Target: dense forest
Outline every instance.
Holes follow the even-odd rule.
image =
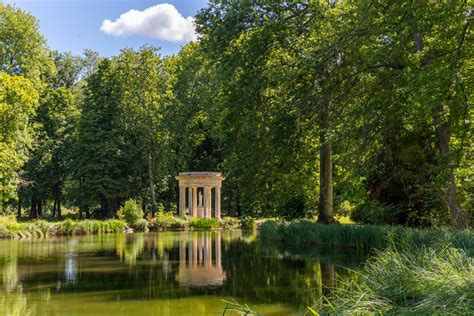
[[[107,59],[88,49],[81,56],[49,50],[34,17],[13,6],[0,4],[0,207],[4,213],[17,213],[19,218],[62,218],[66,209],[80,217],[97,218],[114,217],[117,210],[130,198],[139,201],[147,212],[176,209],[178,186],[174,177],[181,171],[221,171],[226,177],[223,189],[223,211],[230,215],[275,216],[287,219],[317,216],[321,223],[333,223],[336,215],[350,215],[353,220],[361,223],[467,227],[474,219],[474,140],[472,7],[469,1],[360,0],[350,1],[210,0],[207,7],[198,12],[195,23],[199,39],[184,46],[177,55],[162,56],[158,48],[145,46],[137,50],[125,48],[116,56]]]

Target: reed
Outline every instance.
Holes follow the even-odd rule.
[[[263,241],[275,241],[302,246],[318,246],[330,248],[350,248],[363,251],[368,251],[372,249],[382,249],[393,243],[394,245],[431,246],[436,247],[449,243],[454,247],[463,249],[469,253],[474,253],[474,232],[470,229],[460,231],[444,228],[437,228],[419,229],[395,226],[353,225],[339,225],[341,224],[327,225],[319,224],[313,221],[305,220],[298,220],[289,222],[268,221],[262,224],[259,229],[259,238]]]
[[[386,314],[395,315],[402,314],[431,315],[467,315],[473,312],[474,300],[474,260],[464,250],[447,245],[438,248],[424,247],[415,250],[411,248],[399,248],[393,245],[377,253],[373,258],[369,260],[361,272],[356,272],[356,277],[341,287],[334,289],[330,297],[322,298],[312,307],[308,309],[311,313],[345,315],[368,315],[375,314],[382,315]]]
[[[195,229],[211,229],[219,227],[219,222],[217,219],[213,218],[191,218],[188,222],[189,227],[191,227]]]
[[[53,236],[67,236],[78,235],[101,234],[123,232],[125,227],[125,222],[118,220],[107,220],[103,221],[97,220],[90,220],[74,221],[69,219],[59,222],[49,222],[42,220],[25,223],[18,222],[13,219],[7,219],[2,218],[0,221],[0,238],[33,238]]]

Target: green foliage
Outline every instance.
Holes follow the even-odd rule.
[[[68,236],[94,234],[119,233],[123,232],[125,227],[125,222],[120,220],[112,220],[102,221],[92,220],[74,221],[69,219],[59,222],[49,222],[41,220],[26,223],[18,222],[13,219],[0,218],[0,238],[37,238],[53,236]]]
[[[132,227],[135,231],[142,232],[148,232],[148,223],[146,219],[141,218],[139,219],[133,223]]]
[[[210,229],[217,228],[219,227],[219,223],[217,219],[213,218],[207,219],[209,218],[191,218],[188,222],[189,227],[191,227],[197,229]]]
[[[330,223],[333,215],[353,213],[353,218],[359,223],[390,224],[467,227],[467,217],[473,217],[474,153],[472,144],[474,115],[471,74],[473,43],[470,39],[470,6],[464,1],[426,3],[397,0],[388,6],[379,1],[250,1],[231,0],[211,2],[196,15],[196,26],[201,39],[185,45],[177,55],[163,58],[155,47],[144,46],[137,50],[125,49],[116,56],[101,60],[96,52],[86,51],[83,57],[48,50],[34,17],[10,5],[0,5],[0,95],[0,199],[10,209],[16,209],[16,190],[23,209],[31,209],[31,218],[56,214],[59,219],[61,206],[79,208],[82,217],[111,218],[122,204],[130,198],[142,201],[142,207],[156,210],[156,199],[172,210],[177,200],[177,187],[173,176],[183,170],[221,170],[227,177],[223,190],[222,207],[229,215],[274,216],[289,220],[314,216],[317,210]]]
[[[184,228],[186,221],[176,216],[171,212],[163,212],[165,211],[156,213],[155,217],[153,220],[153,224],[156,230],[157,229],[171,229]]]
[[[222,314],[222,315],[226,315],[226,313],[228,313],[232,315],[239,315],[254,316],[258,316],[259,314],[253,310],[246,304],[242,304],[238,302],[235,299],[231,298],[227,300],[222,300],[226,305]]]
[[[256,225],[256,219],[250,216],[245,216],[241,218],[240,219],[240,228],[246,230],[252,230],[254,229]]]
[[[394,206],[382,206],[373,201],[368,203],[364,203],[355,208],[351,214],[350,213],[350,218],[354,221],[358,223],[371,224],[396,224],[400,222],[399,215],[399,210]]]
[[[5,73],[0,72],[0,201],[2,202],[14,196],[14,192],[19,183],[19,177],[18,172],[26,160],[29,149],[33,140],[33,133],[32,118],[36,110],[38,102],[38,94],[30,80],[19,76],[11,76]]]
[[[460,249],[445,246],[438,249],[424,248],[416,251],[391,247],[379,253],[366,264],[362,272],[356,274],[355,279],[341,287],[334,289],[333,296],[319,301],[313,308],[321,313],[338,315],[345,314],[359,314],[364,315],[375,314],[379,315],[386,314],[441,314],[464,315],[472,313],[472,303],[474,299],[474,264],[473,259]]]
[[[135,200],[131,199],[126,201],[124,205],[117,213],[118,218],[123,220],[130,225],[134,225],[139,219],[143,219],[144,215],[144,213],[142,209],[138,203]]]
[[[239,228],[240,224],[240,222],[238,218],[230,217],[226,216],[222,218],[223,227],[227,229]]]
[[[39,88],[41,84],[40,80],[42,75],[48,75],[54,73],[54,66],[51,59],[48,56],[48,51],[44,37],[39,32],[39,24],[36,18],[29,14],[11,5],[6,5],[0,3],[0,35],[0,42],[2,46],[0,50],[0,72],[16,76],[23,76],[32,81],[36,88]]]
[[[267,221],[260,225],[259,232],[259,238],[263,241],[277,241],[299,246],[308,245],[313,245],[331,248],[351,248],[368,251],[374,248],[382,249],[392,244],[402,245],[425,246],[441,247],[443,244],[450,243],[455,247],[461,248],[468,252],[474,252],[474,232],[468,229],[461,231],[440,228],[420,229],[408,228],[400,226],[349,225],[338,225],[340,224],[327,225],[319,224],[315,222],[306,220],[296,220],[288,222]]]

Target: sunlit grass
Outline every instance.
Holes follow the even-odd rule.
[[[333,290],[333,295],[328,298],[321,298],[311,309],[322,314],[352,315],[387,314],[393,315],[406,314],[429,315],[437,314],[462,315],[467,315],[472,313],[474,301],[474,260],[462,250],[449,246],[445,246],[435,249],[424,247],[420,249],[406,248],[399,248],[391,246],[370,259],[362,271],[356,273],[356,277],[342,287]]]
[[[118,220],[107,220],[103,221],[99,220],[88,220],[74,221],[70,219],[58,222],[49,222],[42,220],[38,220],[30,222],[17,222],[15,219],[2,217],[0,220],[0,238],[27,238],[36,237],[59,236],[84,235],[93,234],[99,234],[123,232],[125,227],[125,222]]]
[[[313,221],[305,220],[298,220],[289,222],[267,221],[260,226],[259,233],[259,238],[264,241],[277,241],[300,246],[306,245],[313,246],[322,246],[332,248],[349,248],[367,251],[374,248],[382,249],[386,247],[391,243],[407,245],[432,246],[438,246],[446,243],[450,243],[455,247],[462,248],[469,252],[474,252],[474,234],[472,230],[457,231],[457,230],[437,228],[423,229],[418,229],[396,226],[354,225],[339,225],[341,224],[327,225],[319,224]]]

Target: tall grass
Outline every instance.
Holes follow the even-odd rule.
[[[259,231],[259,238],[263,241],[277,241],[286,243],[290,243],[294,245],[317,246],[333,248],[350,248],[358,250],[367,251],[374,248],[381,249],[386,247],[392,243],[399,245],[438,246],[448,243],[452,244],[454,247],[463,249],[469,253],[474,253],[474,232],[471,230],[457,231],[450,229],[435,228],[423,229],[418,229],[396,226],[352,225],[325,225],[306,220],[298,220],[296,221],[287,222],[267,221],[261,225]]]
[[[41,220],[25,223],[17,222],[13,219],[0,218],[0,238],[25,238],[36,237],[59,236],[85,235],[90,234],[99,234],[123,232],[125,227],[125,222],[118,220],[108,220],[104,221],[96,220],[90,220],[74,221],[69,219],[59,222],[49,222]]]
[[[213,218],[191,218],[188,222],[189,227],[191,227],[197,229],[210,229],[219,227],[219,222],[217,219]]]
[[[467,315],[473,313],[474,305],[474,260],[461,249],[445,246],[435,249],[428,247],[421,247],[416,250],[409,248],[399,250],[395,245],[377,253],[373,258],[369,260],[362,271],[357,273],[356,277],[342,287],[334,290],[330,298],[323,298],[308,310],[324,314],[350,315],[387,314],[412,314],[423,315],[446,314]]]

